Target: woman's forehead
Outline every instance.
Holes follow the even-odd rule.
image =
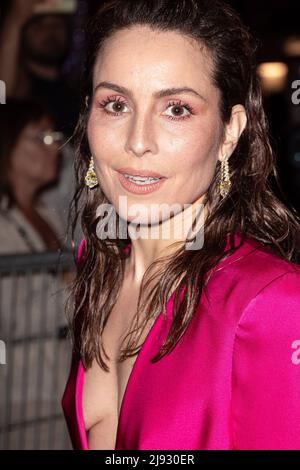
[[[106,80],[126,83],[138,88],[142,87],[154,91],[159,88],[176,87],[179,83],[188,86],[196,86],[202,83],[207,87],[212,82],[211,77],[213,66],[212,59],[203,45],[174,31],[159,32],[144,28],[137,27],[119,31],[108,40],[100,51],[95,64],[93,78],[95,88],[99,81]]]

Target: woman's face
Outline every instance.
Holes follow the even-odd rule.
[[[150,207],[157,204],[179,205],[191,204],[203,197],[211,182],[220,151],[222,124],[219,112],[220,91],[212,84],[212,59],[195,42],[175,32],[153,32],[148,27],[136,26],[133,28],[118,32],[106,42],[97,59],[94,69],[93,81],[94,93],[87,127],[88,139],[91,152],[94,158],[95,169],[103,191],[120,215],[127,220],[133,220],[128,211],[133,204],[143,204],[144,213],[150,214]],[[136,194],[125,189],[119,181],[118,170],[127,166],[137,171],[144,170],[156,172],[166,178],[156,191],[145,194]],[[193,91],[172,91],[161,93],[164,89],[190,87]],[[119,196],[126,196],[127,209],[119,207]],[[162,212],[158,220],[162,220]]]
[[[21,178],[27,180],[30,185],[37,189],[55,180],[58,174],[59,152],[58,143],[53,143],[47,146],[43,141],[43,133],[49,132],[53,132],[54,128],[52,123],[48,117],[44,117],[40,121],[27,124],[22,131],[17,142],[12,154],[11,161],[11,167],[10,176],[12,180]]]

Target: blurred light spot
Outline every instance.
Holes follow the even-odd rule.
[[[54,141],[53,136],[51,135],[45,135],[43,141],[44,139],[44,143],[47,145],[51,145]]]
[[[282,91],[286,85],[286,81],[288,73],[288,67],[285,63],[281,62],[266,62],[260,64],[257,69],[257,72],[261,80],[263,90],[269,93]]]
[[[290,36],[292,37],[288,37],[284,43],[283,48],[284,53],[289,56],[294,57],[300,56],[300,36]]]

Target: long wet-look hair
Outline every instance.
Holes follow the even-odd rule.
[[[215,172],[203,202],[208,211],[205,223],[205,244],[200,250],[186,250],[183,245],[171,256],[155,261],[145,273],[139,294],[138,307],[130,330],[124,339],[129,338],[119,357],[120,362],[139,353],[138,341],[145,327],[161,313],[165,314],[165,306],[172,293],[175,292],[172,322],[165,341],[160,350],[151,360],[155,362],[172,350],[187,328],[195,312],[205,285],[207,273],[212,273],[218,262],[233,253],[249,236],[263,244],[280,257],[293,263],[300,264],[300,219],[295,209],[285,199],[278,176],[276,156],[271,146],[268,125],[263,107],[260,83],[256,71],[256,52],[258,44],[241,21],[239,16],[230,6],[218,0],[112,0],[103,2],[96,14],[91,18],[86,28],[86,59],[82,82],[82,99],[81,112],[74,136],[76,151],[75,167],[77,186],[70,213],[72,235],[79,219],[85,237],[85,247],[71,291],[67,309],[74,352],[81,357],[84,367],[89,368],[94,358],[105,371],[109,370],[101,351],[108,358],[102,343],[102,333],[120,291],[124,277],[125,260],[130,252],[125,253],[124,248],[130,241],[129,234],[125,240],[119,234],[113,239],[102,239],[95,233],[99,218],[96,213],[99,204],[109,203],[100,186],[91,191],[83,184],[91,156],[86,132],[93,92],[92,76],[96,59],[105,41],[118,31],[137,25],[144,25],[155,31],[173,31],[195,40],[211,54],[214,67],[212,79],[214,84],[220,91],[220,116],[224,127],[230,121],[232,107],[239,103],[246,108],[247,124],[229,160],[231,183],[229,194],[222,200],[219,192],[220,162],[216,164]],[[237,232],[242,236],[239,246],[234,246],[234,236]],[[225,251],[227,235],[231,246]],[[183,286],[185,291],[181,301],[179,296]],[[150,277],[151,268],[155,268],[156,274]],[[120,217],[115,212],[117,223]],[[177,282],[176,292],[172,290]]]

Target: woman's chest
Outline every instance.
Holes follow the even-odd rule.
[[[118,420],[123,399],[129,378],[137,356],[129,357],[122,362],[118,362],[121,348],[125,347],[128,337],[124,339],[132,327],[132,321],[136,312],[138,295],[136,289],[124,289],[121,293],[109,316],[107,323],[103,331],[102,342],[107,358],[102,349],[102,356],[109,368],[109,372],[102,369],[94,358],[91,368],[84,372],[84,377],[82,397],[82,406],[83,416],[86,432],[97,424],[97,426],[101,423],[105,426],[106,432],[112,436],[112,442],[116,435]]]

